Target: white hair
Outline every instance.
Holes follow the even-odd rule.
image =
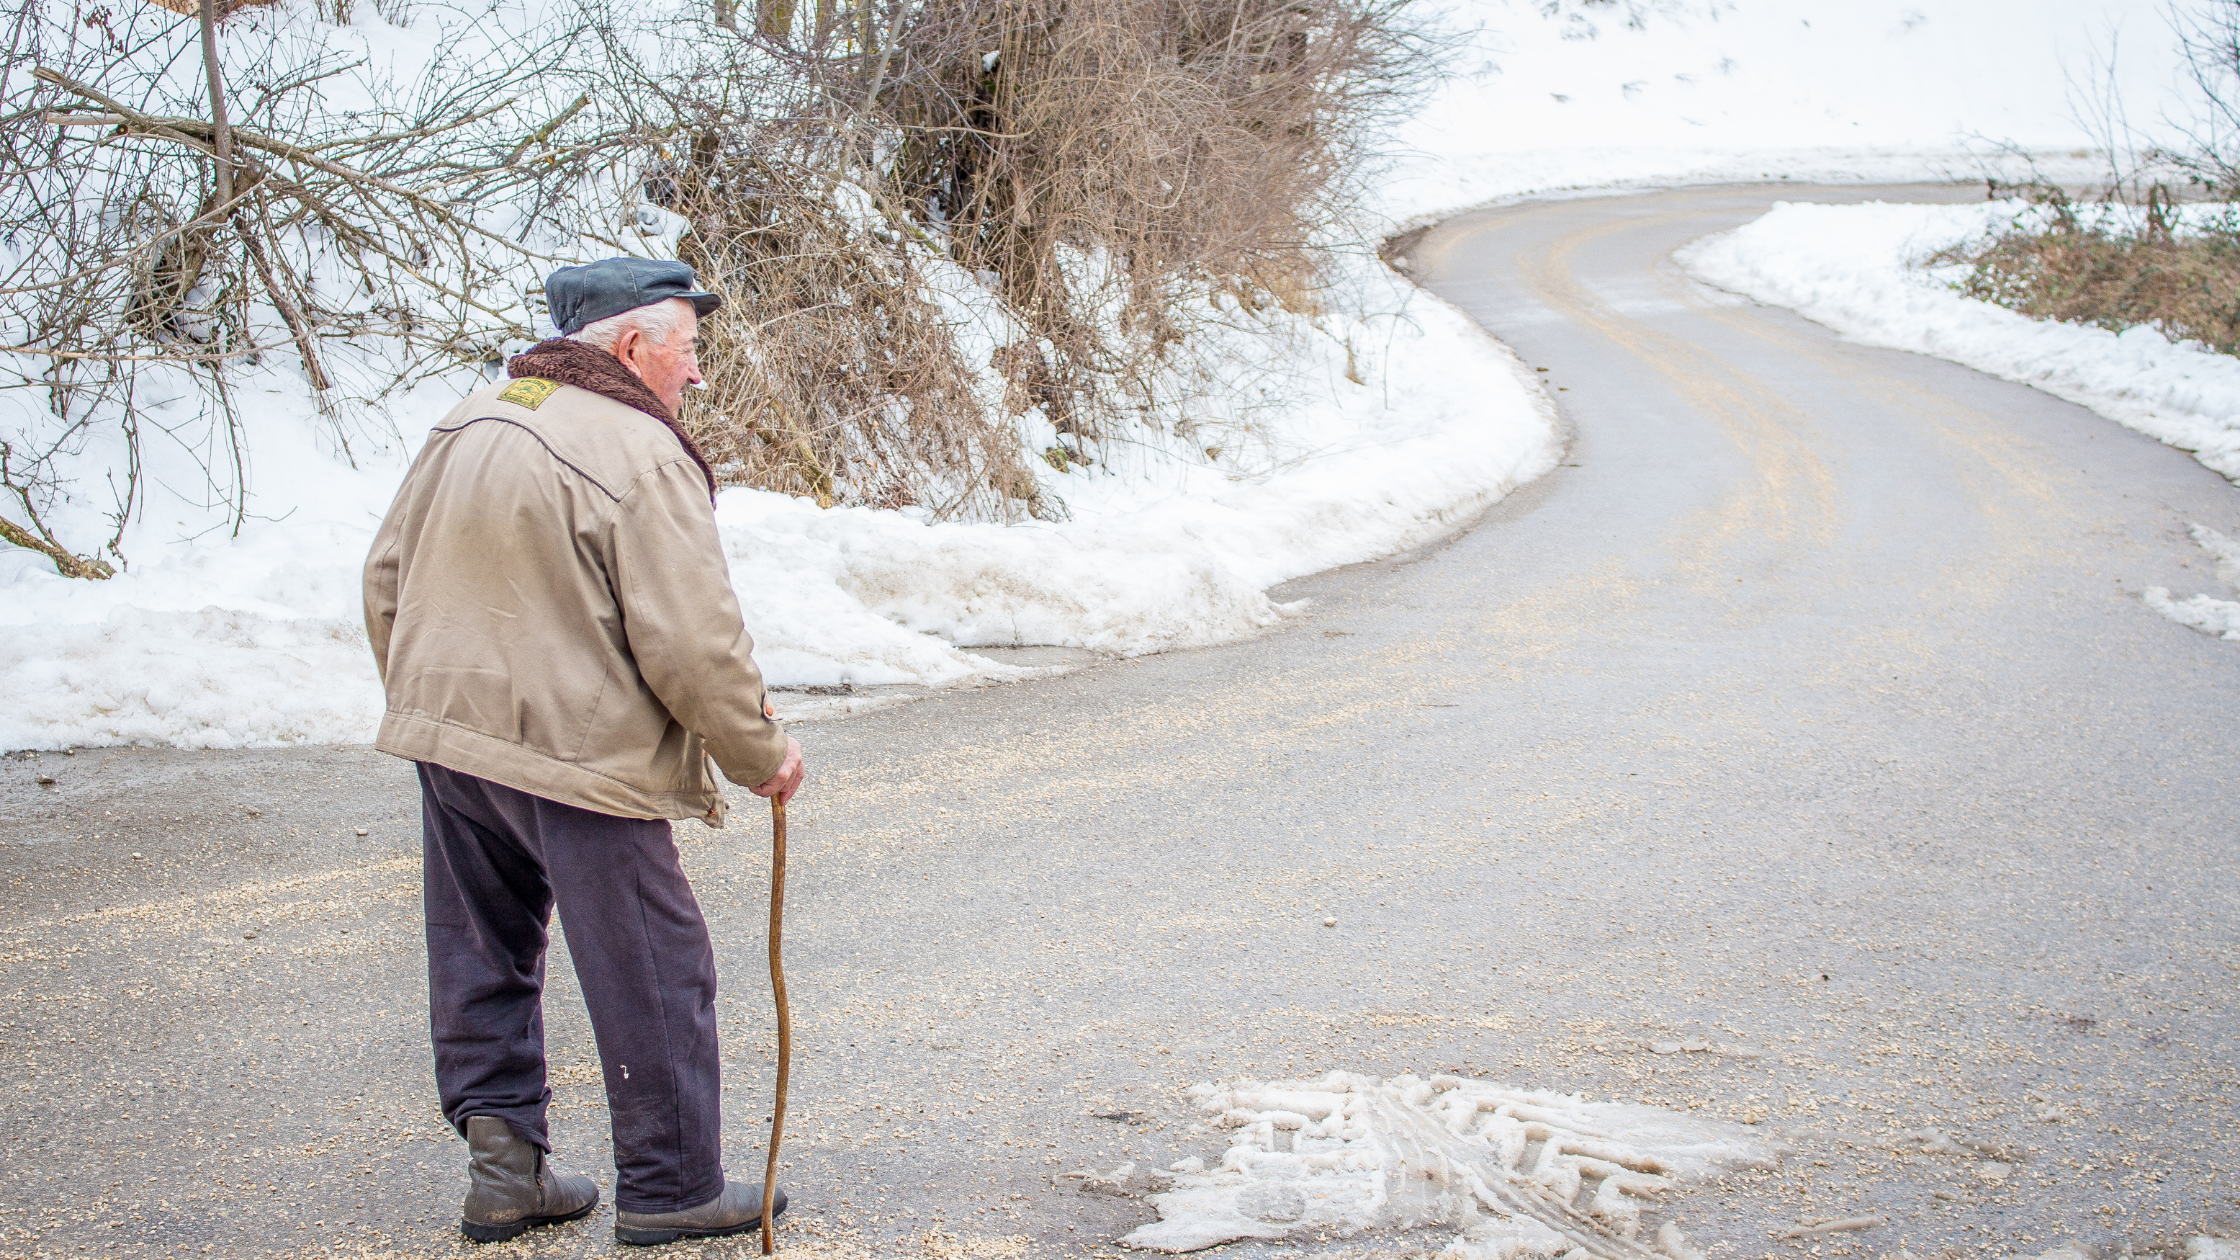
[[[566,335],[568,340],[586,343],[611,353],[624,331],[635,327],[648,340],[658,345],[667,345],[684,325],[685,317],[694,311],[690,302],[681,298],[672,298],[637,308],[587,324],[576,332]]]

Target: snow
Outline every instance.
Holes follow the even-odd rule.
[[[1150,1199],[1161,1217],[1120,1240],[1135,1249],[1182,1253],[1241,1239],[1271,1240],[1376,1229],[1452,1228],[1456,1234],[1440,1255],[1448,1260],[1508,1260],[1520,1256],[1557,1256],[1581,1245],[1597,1255],[1662,1255],[1675,1260],[1696,1260],[1675,1226],[1645,1229],[1642,1205],[1679,1186],[1731,1169],[1773,1167],[1780,1153],[1764,1136],[1744,1126],[1630,1104],[1587,1102],[1578,1095],[1510,1087],[1448,1076],[1380,1078],[1334,1071],[1312,1080],[1267,1082],[1239,1080],[1195,1086],[1190,1092],[1213,1122],[1232,1131],[1231,1145],[1214,1168],[1195,1158],[1175,1166],[1171,1189]]]
[[[2205,1235],[2196,1235],[2186,1240],[2183,1253],[2187,1260],[2240,1260],[2240,1241]],[[2038,1255],[2034,1260],[2094,1260],[2091,1251],[2077,1243],[2068,1243]]]
[[[2142,601],[2171,620],[2220,637],[2227,641],[2240,642],[2240,602],[2220,599],[2206,594],[2197,594],[2182,600],[2174,598],[2167,587],[2155,586],[2143,592]],[[2229,587],[2240,588],[2240,543],[2206,526],[2195,524],[2190,527],[2191,537],[2214,559],[2217,578]]]
[[[1225,437],[1252,447],[1242,460],[1183,462],[1156,445],[1119,446],[1111,467],[1045,475],[1045,490],[1067,504],[1070,520],[1027,524],[926,523],[896,512],[819,508],[807,501],[739,488],[720,495],[717,518],[758,658],[773,685],[913,683],[940,686],[1042,673],[973,654],[970,647],[1053,644],[1121,656],[1221,642],[1273,625],[1284,613],[1264,591],[1292,577],[1397,551],[1436,536],[1556,461],[1552,405],[1518,360],[1458,312],[1371,263],[1354,264],[1344,312],[1311,318],[1276,314],[1262,365],[1287,377],[1284,410],[1263,434]],[[149,546],[163,529],[148,521],[131,554],[150,556],[107,583],[61,579],[39,556],[0,552],[1,748],[148,743],[211,748],[370,740],[382,705],[361,626],[358,570],[411,450],[365,451],[355,472],[307,440],[299,392],[251,410],[248,436],[262,511],[280,518]],[[180,530],[209,527],[185,501],[160,499]],[[448,404],[425,388],[410,403],[429,422]],[[172,452],[174,481],[191,483],[189,454]]]
[[[950,681],[987,668],[958,647],[1053,644],[1124,656],[1217,642],[1275,623],[1282,611],[1263,592],[1291,577],[1391,553],[1434,536],[1553,464],[1557,451],[1552,406],[1516,358],[1443,303],[1414,295],[1410,323],[1397,329],[1365,384],[1345,379],[1343,342],[1327,337],[1303,347],[1296,368],[1319,377],[1310,404],[1285,415],[1264,475],[1233,476],[1211,465],[1179,463],[1116,476],[1077,472],[1055,482],[1074,518],[1060,524],[920,524],[899,515],[860,509],[820,511],[804,501],[745,491],[726,492],[719,513],[743,595],[762,573],[781,573],[803,596],[764,604],[747,595],[769,659],[790,680],[824,682]],[[866,610],[880,622],[878,635],[858,628]],[[919,653],[949,652],[942,665]]]

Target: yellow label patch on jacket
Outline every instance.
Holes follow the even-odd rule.
[[[521,378],[516,380],[498,395],[498,400],[517,404],[535,410],[561,387],[559,382],[541,378]]]

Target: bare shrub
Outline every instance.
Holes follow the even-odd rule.
[[[1423,79],[1431,48],[1400,22],[1404,0],[868,0],[855,6],[762,6],[755,31],[739,39],[661,40],[650,58],[627,22],[602,14],[607,58],[646,140],[647,199],[684,220],[675,251],[732,302],[704,333],[708,389],[687,400],[685,420],[733,479],[833,502],[922,507],[936,518],[1048,515],[1011,417],[1038,410],[1062,440],[1042,456],[1061,469],[1092,460],[1101,444],[1129,440],[1123,417],[1148,417],[1207,376],[1178,346],[1217,310],[1208,295],[1225,291],[1246,305],[1314,306],[1315,248],[1339,231],[1363,134]]]
[[[2196,341],[2224,354],[2240,353],[2240,226],[2230,215],[2180,231],[2166,189],[2151,189],[2142,217],[2118,216],[2078,209],[2058,188],[2037,190],[2045,214],[1981,241],[1954,247],[1931,257],[1932,264],[1963,264],[1969,269],[1957,286],[1965,293],[2033,317],[2093,325],[2119,332],[2144,324],[2172,339]]]
[[[684,418],[727,480],[813,497],[822,504],[849,502],[889,508],[921,506],[936,518],[1006,519],[1038,511],[1037,482],[1024,466],[1016,431],[983,403],[951,318],[929,295],[923,252],[883,242],[827,200],[803,196],[728,196],[723,193],[769,172],[733,153],[712,164],[707,185],[682,184],[672,203],[690,212],[695,227],[680,240],[679,257],[728,300],[725,315],[704,325],[703,352],[710,388],[693,396]]]
[[[790,49],[710,27],[687,39],[672,25],[651,31],[606,12],[595,18],[619,107],[628,111],[626,166],[639,172],[646,206],[637,213],[656,236],[674,231],[673,252],[728,301],[721,315],[702,324],[701,363],[708,388],[688,393],[681,417],[726,481],[812,497],[820,503],[922,508],[937,518],[1013,519],[1041,509],[1015,430],[979,396],[979,364],[966,357],[971,331],[939,298],[940,246],[899,209],[882,205],[878,167],[851,144],[864,118],[835,103],[870,87],[848,79],[867,70],[856,44]]]
[[[2185,148],[2161,148],[2154,156],[2178,169],[2193,184],[2210,196],[2225,201],[2240,200],[2240,0],[2208,0],[2207,4],[2171,5],[2167,13],[2186,59],[2197,105]]]
[[[2078,119],[2099,138],[2109,164],[2103,180],[2079,193],[2035,173],[2019,184],[1988,183],[1989,195],[2026,198],[2035,207],[2000,232],[1938,252],[1930,264],[1966,266],[1959,290],[2036,318],[2092,325],[2119,332],[2141,326],[2227,354],[2240,354],[2240,189],[2240,0],[2212,0],[2167,9],[2195,90],[2195,112],[2182,144],[2148,144],[2133,130],[2109,60],[2104,77],[2082,83]],[[2224,203],[2220,208],[2181,204],[2188,198]],[[2028,156],[2009,145],[2003,154],[2028,163]]]
[[[1316,268],[1314,246],[1339,232],[1364,135],[1419,84],[1431,51],[1401,19],[1405,0],[930,0],[905,36],[906,68],[882,105],[904,138],[893,169],[897,203],[918,208],[961,265],[990,274],[1046,352],[1029,356],[1034,388],[1053,396],[1059,430],[1091,437],[1112,415],[1113,386],[1139,398],[1151,392],[1165,352],[1190,332],[1207,286],[1236,293],[1248,305],[1270,300],[1310,307]]]
[[[87,26],[57,0],[14,0],[18,46],[0,80],[0,347],[21,388],[43,391],[48,419],[1,452],[0,478],[31,523],[10,528],[78,572],[96,571],[49,530],[38,508],[64,492],[58,471],[91,440],[121,437],[136,469],[146,416],[136,393],[153,363],[205,391],[207,430],[184,438],[238,523],[247,495],[228,367],[280,353],[300,362],[341,449],[351,441],[342,398],[373,399],[424,374],[493,362],[532,330],[538,275],[591,254],[674,252],[731,302],[704,330],[707,389],[690,395],[683,417],[730,481],[845,503],[921,508],[936,518],[1051,515],[1031,461],[1071,468],[1218,375],[1183,346],[1192,331],[1236,308],[1315,308],[1315,247],[1340,237],[1364,133],[1425,77],[1433,49],[1402,22],[1405,0],[768,0],[742,30],[727,5],[706,12],[647,11],[582,0],[573,20],[509,38],[492,10],[457,28],[474,35],[407,82],[381,79],[326,47],[300,11],[219,0],[229,25],[264,51],[213,84],[198,72],[197,23],[145,5]],[[1015,418],[1037,411],[1059,431],[1060,446],[1030,453]],[[337,110],[331,90],[342,78],[372,109]],[[110,513],[121,533],[136,491],[128,479]],[[351,0],[313,0],[321,17],[346,20]]]
[[[523,86],[512,69],[526,59],[566,65],[543,45],[566,46],[572,32],[454,55],[410,82],[390,83],[337,53],[279,8],[224,3],[228,40],[260,49],[222,72],[207,60],[200,21],[149,5],[106,7],[88,16],[51,0],[17,0],[0,136],[0,386],[41,394],[46,418],[0,441],[0,481],[28,523],[4,526],[11,541],[30,537],[66,574],[103,577],[110,566],[71,552],[39,511],[65,491],[59,469],[94,440],[122,438],[128,475],[111,489],[112,555],[136,506],[143,443],[152,431],[140,398],[149,381],[172,367],[205,394],[204,427],[165,435],[201,461],[212,497],[232,504],[237,528],[245,506],[244,453],[225,369],[279,352],[298,360],[345,454],[353,437],[335,391],[369,397],[420,374],[496,357],[499,345],[530,330],[519,292],[541,255],[512,236],[562,207],[589,175],[600,138],[562,133],[587,102],[560,73]],[[345,113],[328,102],[340,79],[375,105]],[[493,226],[477,208],[495,203],[514,212],[512,226]],[[338,357],[361,379],[338,382]]]

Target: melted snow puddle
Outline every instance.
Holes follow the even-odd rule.
[[[2206,594],[2197,594],[2183,600],[2174,599],[2168,588],[2157,586],[2146,589],[2142,597],[2144,603],[2171,620],[2203,632],[2217,635],[2228,641],[2240,641],[2240,602],[2218,599]],[[2214,558],[2217,578],[2228,586],[2240,587],[2240,542],[2196,523],[2190,529],[2192,539]]]
[[[1679,1185],[1728,1169],[1772,1166],[1778,1148],[1745,1126],[1635,1105],[1585,1102],[1579,1095],[1512,1088],[1449,1076],[1380,1078],[1333,1071],[1314,1081],[1201,1083],[1189,1092],[1216,1124],[1232,1130],[1231,1147],[1213,1169],[1194,1157],[1174,1166],[1173,1188],[1149,1198],[1161,1217],[1120,1240],[1127,1247],[1178,1253],[1243,1239],[1281,1240],[1314,1233],[1452,1226],[1457,1236],[1440,1254],[1446,1260],[1507,1260],[1535,1256],[1580,1260],[1659,1256],[1675,1260],[1701,1260],[1669,1222],[1645,1239],[1641,1207]]]

